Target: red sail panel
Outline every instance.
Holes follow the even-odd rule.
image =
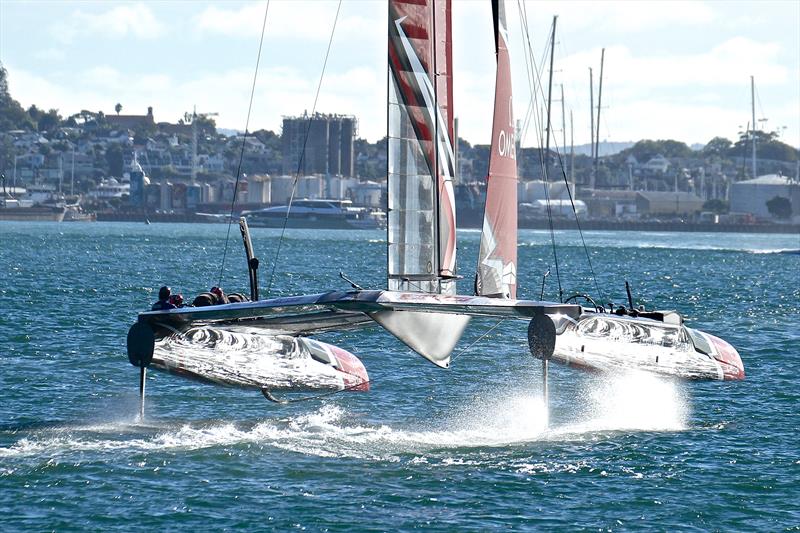
[[[388,183],[389,289],[440,293],[455,293],[455,210],[452,180],[454,173],[451,65],[450,0],[391,0],[389,4]]]
[[[517,186],[518,182],[509,53],[507,47],[508,36],[503,0],[493,0],[493,9],[497,63],[494,116],[485,208],[476,279],[476,291],[477,295],[516,299],[517,229]]]

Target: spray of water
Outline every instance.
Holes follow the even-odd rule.
[[[547,411],[538,392],[501,390],[459,405],[438,421],[430,422],[411,421],[403,426],[364,424],[338,405],[331,403],[299,416],[273,418],[249,424],[237,424],[219,421],[188,423],[157,423],[141,426],[125,421],[41,430],[26,435],[7,447],[0,447],[0,459],[64,457],[77,453],[117,454],[121,451],[149,451],[192,450],[213,447],[246,448],[253,445],[324,457],[353,457],[371,460],[396,460],[409,455],[421,457],[444,450],[452,457],[468,455],[471,450],[489,447],[518,446],[541,441],[580,441],[597,434],[610,432],[677,431],[685,430],[689,413],[685,392],[680,384],[648,374],[627,373],[614,376],[595,376],[586,380],[579,394],[559,398],[557,393],[552,395],[554,415],[549,425]]]

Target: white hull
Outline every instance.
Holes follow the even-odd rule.
[[[711,380],[732,380],[744,378],[744,370],[738,354],[728,343],[709,334],[680,325],[668,324],[651,319],[620,316],[602,313],[587,313],[569,324],[557,338],[552,361],[572,367],[603,372],[615,372],[631,370],[644,371],[686,379]]]

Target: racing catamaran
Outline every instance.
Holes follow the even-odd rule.
[[[615,317],[575,303],[517,299],[517,173],[507,28],[502,0],[492,0],[497,66],[492,139],[483,229],[473,295],[457,294],[456,225],[453,180],[455,175],[450,0],[390,0],[388,46],[388,217],[387,290],[365,290],[352,283],[352,290],[265,299],[258,298],[257,267],[245,219],[240,222],[250,273],[250,301],[203,307],[189,307],[140,313],[128,336],[129,362],[141,369],[140,386],[143,398],[145,370],[148,366],[213,383],[260,389],[269,397],[269,390],[368,390],[369,377],[359,359],[345,350],[306,337],[318,333],[377,324],[435,365],[448,368],[451,354],[473,316],[526,321],[529,349],[543,360],[544,396],[547,392],[547,362],[551,359],[588,368],[602,368],[589,357],[597,345],[614,360],[628,356],[619,346],[648,345],[648,353],[658,353],[650,366],[677,368],[680,358],[705,357],[718,366],[723,362],[744,372],[734,348],[720,340],[670,322],[665,314],[642,317]],[[269,337],[245,358],[230,357],[221,332],[244,327],[248,334]],[[200,355],[184,348],[180,341],[212,338],[211,348]],[[727,368],[701,376],[730,380],[739,374]],[[587,350],[580,336],[603,338]],[[283,360],[281,373],[264,360]],[[610,327],[620,321],[628,326]]]
[[[502,2],[493,2],[498,65],[492,157],[486,207],[486,221],[477,283],[478,295],[459,295],[456,291],[456,216],[452,181],[455,173],[450,0],[389,0],[388,139],[388,239],[387,290],[352,290],[258,300],[257,263],[253,258],[246,222],[241,223],[251,280],[251,301],[204,307],[190,307],[141,313],[127,335],[129,362],[142,369],[141,387],[147,366],[214,383],[259,388],[352,390],[369,383],[366,372],[355,355],[315,340],[318,350],[309,349],[307,335],[377,323],[426,359],[441,367],[448,367],[452,351],[473,316],[527,320],[532,350],[546,359],[553,350],[556,327],[566,316],[576,320],[582,311],[579,305],[516,299],[516,171],[510,77]],[[173,338],[207,338],[195,332],[197,328],[223,329],[241,327],[287,337],[272,344],[271,355],[291,359],[299,354],[322,364],[328,364],[347,379],[273,380],[263,372],[253,370],[254,358],[241,365],[228,357],[206,358],[201,365],[190,355],[162,348],[176,344]]]

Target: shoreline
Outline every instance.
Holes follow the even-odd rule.
[[[677,232],[706,232],[784,234],[800,234],[800,224],[751,224],[705,223],[667,221],[625,221],[603,220],[580,220],[580,230],[598,231]],[[218,218],[194,214],[160,214],[154,213],[147,216],[147,220],[154,223],[224,223],[227,216],[222,215]],[[130,213],[97,213],[97,222],[145,222],[145,215]],[[519,229],[550,229],[549,221],[545,219],[519,219]],[[574,219],[553,219],[553,230],[578,230]],[[458,227],[464,229],[480,229],[481,225],[472,217],[465,217],[458,220]]]

